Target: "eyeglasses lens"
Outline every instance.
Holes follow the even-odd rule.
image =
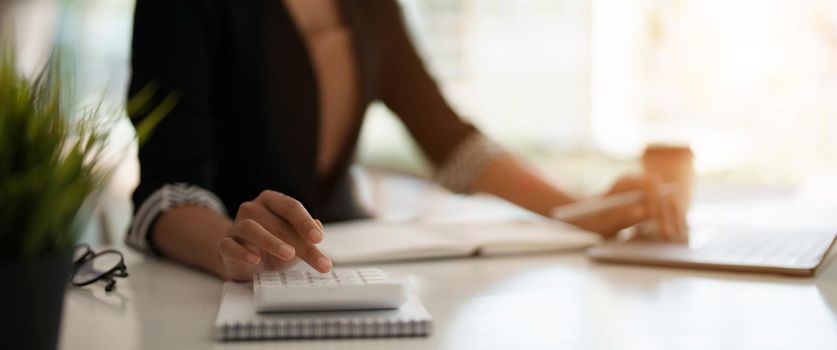
[[[96,280],[109,273],[120,264],[122,258],[121,255],[115,252],[104,252],[86,261],[79,265],[72,278],[72,284],[85,284]]]

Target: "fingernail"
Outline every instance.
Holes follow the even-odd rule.
[[[249,262],[253,264],[258,264],[260,261],[260,257],[254,254],[249,253],[248,255],[247,253],[246,260]]]
[[[322,237],[322,231],[318,229],[313,229],[309,232],[309,236],[311,240],[315,241],[319,241]]]
[[[286,244],[282,244],[279,249],[280,256],[285,259],[289,258],[293,256],[295,252],[295,249],[291,246]]]
[[[330,270],[332,266],[332,262],[327,258],[323,256],[321,256],[321,257],[317,259],[317,264],[316,262],[317,267],[320,272],[326,272]]]
[[[319,219],[315,219],[316,222],[321,230],[323,229],[323,225],[321,221]]]

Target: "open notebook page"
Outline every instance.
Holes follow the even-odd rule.
[[[426,228],[414,223],[399,223],[368,220],[326,225],[324,241],[317,246],[336,263],[351,263],[379,261],[405,260],[465,256],[473,254],[476,248],[473,244],[457,238],[434,234]]]
[[[445,235],[458,238],[477,246],[479,255],[494,255],[552,251],[582,249],[601,242],[601,236],[580,229],[574,226],[555,221],[539,220],[519,220],[509,222],[485,224],[459,224],[453,223],[427,225],[435,235]]]
[[[437,258],[462,257],[478,254],[493,255],[578,249],[588,247],[601,241],[599,236],[562,223],[539,220],[512,221],[497,223],[437,223],[429,224],[414,222],[386,222],[371,220],[365,220],[348,223],[330,224],[325,227],[325,239],[319,246],[323,252],[337,263],[350,263]]]

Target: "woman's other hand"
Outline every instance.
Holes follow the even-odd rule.
[[[661,193],[661,183],[658,177],[652,174],[625,176],[616,181],[612,187],[604,196],[630,191],[642,191],[644,200],[640,203],[634,203],[628,204],[604,211],[582,216],[567,221],[586,230],[599,233],[606,237],[612,237],[621,230],[630,227],[652,218],[654,225],[650,225],[656,228],[656,233],[662,240],[679,240],[685,237],[687,230],[685,222],[685,216],[677,206],[673,196]]]

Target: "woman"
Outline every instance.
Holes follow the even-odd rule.
[[[577,200],[548,183],[456,115],[446,103],[409,40],[398,5],[394,0],[178,0],[138,0],[135,13],[131,94],[153,82],[160,97],[175,91],[180,97],[176,108],[163,120],[140,151],[141,181],[133,196],[137,212],[127,239],[130,245],[212,272],[225,279],[246,280],[263,268],[281,268],[298,257],[322,273],[330,270],[332,262],[315,247],[324,238],[321,221],[330,222],[364,217],[354,200],[348,170],[365,109],[372,100],[380,100],[398,115],[436,169],[436,180],[453,191],[491,193],[544,216],[553,208]],[[646,203],[626,206],[573,222],[583,228],[609,235],[653,216],[659,220],[664,235],[676,229],[676,217],[656,193],[656,182],[648,176],[618,180],[611,192],[639,189],[646,191]],[[133,118],[140,121],[145,115],[140,111]]]

